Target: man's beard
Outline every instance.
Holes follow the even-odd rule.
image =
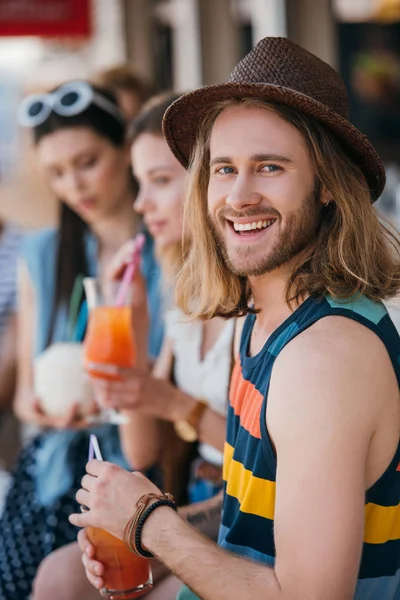
[[[210,219],[213,233],[222,256],[229,270],[234,274],[242,277],[259,276],[273,271],[290,262],[313,245],[319,228],[322,208],[320,202],[320,188],[317,184],[312,192],[307,196],[302,207],[288,215],[284,231],[280,234],[272,248],[268,249],[268,254],[259,258],[256,264],[251,264],[251,258],[254,252],[252,247],[235,249],[235,257],[230,257],[221,228]],[[269,209],[264,219],[276,218],[276,222],[271,227],[278,227],[281,220],[280,213],[274,209]],[[233,210],[226,208],[219,214],[220,223],[226,223],[225,217],[239,216]],[[247,217],[258,216],[261,220],[263,216],[258,209],[253,209],[244,213],[240,213],[240,217]],[[258,247],[255,253],[259,254],[260,250]]]

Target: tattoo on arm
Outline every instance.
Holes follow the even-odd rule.
[[[197,529],[197,528],[201,528],[202,525],[216,518],[221,518],[222,503],[222,499],[219,499],[218,503],[214,504],[213,506],[208,509],[201,509],[194,512],[186,515],[186,521],[190,524]]]

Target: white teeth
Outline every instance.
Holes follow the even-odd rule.
[[[271,220],[266,220],[262,221],[247,223],[239,223],[233,222],[233,224],[235,231],[247,231],[259,229],[263,229],[271,225],[275,220],[276,219],[269,219]]]

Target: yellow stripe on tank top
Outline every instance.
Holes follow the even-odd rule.
[[[275,501],[275,491],[276,483],[256,477],[239,462],[233,459],[234,448],[226,443],[224,455],[223,477],[227,484],[226,491],[228,495],[237,499],[240,504],[240,511],[246,513],[252,514],[272,520],[274,519]]]
[[[387,507],[369,503],[365,507],[365,516],[364,539],[364,543],[375,544],[383,544],[389,541],[400,539],[400,505]]]

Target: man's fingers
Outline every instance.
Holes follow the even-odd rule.
[[[100,562],[96,560],[90,558],[85,554],[83,554],[82,559],[83,564],[86,570],[90,572],[93,575],[97,577],[101,577],[104,575],[105,569],[104,565]]]
[[[95,459],[91,459],[86,465],[86,472],[90,475],[95,476],[93,477],[98,477],[104,473],[108,470],[117,468],[116,466],[107,461],[103,461]]]
[[[92,525],[93,525],[92,520],[92,515],[89,516],[90,511],[82,513],[75,513],[71,514],[68,518],[69,522],[77,527],[82,528]]]
[[[93,573],[87,568],[85,563],[85,559],[87,559],[86,555],[82,555],[82,562],[85,568],[85,570],[86,576],[89,581],[95,588],[100,589],[104,587],[105,583],[103,578]]]
[[[79,504],[87,507],[90,508],[90,505],[91,493],[84,489],[79,489],[77,493],[76,494],[76,499]]]
[[[90,491],[88,492],[93,491],[95,482],[96,482],[96,478],[90,475],[87,474],[82,478],[81,483],[81,487],[85,490]]]
[[[85,490],[79,490],[76,496],[77,501],[83,506],[89,507],[89,510],[85,510],[84,512],[74,513],[68,516],[69,522],[79,528],[95,527],[99,527],[98,519],[94,512],[88,505],[89,501],[87,498],[90,497],[89,492],[85,492]]]
[[[91,542],[89,540],[87,536],[87,532],[86,529],[80,529],[77,536],[78,544],[82,553],[85,553],[89,558],[93,558],[94,556],[95,549]]]

